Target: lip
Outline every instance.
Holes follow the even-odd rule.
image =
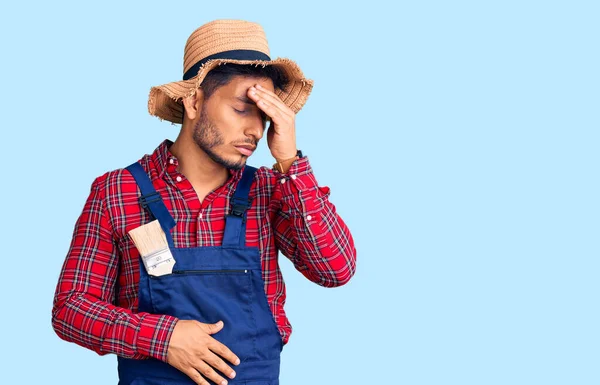
[[[246,156],[248,156],[252,155],[252,154],[256,148],[257,147],[249,146],[234,146],[239,152]]]

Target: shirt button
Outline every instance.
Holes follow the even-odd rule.
[[[309,221],[313,218],[312,217],[311,215],[307,215],[306,219]]]
[[[181,182],[182,181],[182,177],[181,176],[177,176],[176,179],[177,182]]]
[[[174,164],[174,160],[172,157],[170,160],[169,158],[169,163],[172,164]]]
[[[297,176],[294,174],[290,176],[292,177],[291,178],[294,180],[296,180]]]
[[[285,179],[281,179],[280,182],[282,184],[283,184],[287,181]]]
[[[200,220],[201,219],[203,218],[203,214],[201,212],[199,215]]]

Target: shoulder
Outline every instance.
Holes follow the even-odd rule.
[[[139,192],[137,184],[132,174],[127,170],[126,166],[108,171],[96,178],[92,184],[92,190],[95,190],[97,197],[102,199],[102,203],[109,222],[116,236],[125,234],[128,226],[137,226],[139,221],[143,216],[142,210],[139,204]],[[146,171],[148,169],[141,158],[140,162]]]
[[[132,174],[126,169],[129,166],[125,166],[120,168],[114,169],[106,172],[95,179],[92,184],[92,189],[100,193],[108,199],[116,197],[125,194],[137,191],[137,185]],[[145,155],[137,162],[140,163],[146,172],[150,174],[149,170],[151,169],[149,162],[149,155]]]
[[[133,177],[130,172],[124,167],[121,168],[110,170],[95,179],[92,184],[92,190],[97,192],[101,196],[109,203],[125,194],[137,192],[137,186]]]
[[[120,212],[125,207],[133,203],[137,202],[139,193],[137,184],[132,174],[126,169],[129,165],[119,168],[110,170],[95,178],[91,187],[92,192],[98,197],[102,199],[105,206],[113,215],[115,209]],[[139,162],[147,173],[151,169],[148,155],[144,155],[138,162]]]

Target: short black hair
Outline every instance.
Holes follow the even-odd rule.
[[[254,65],[227,63],[220,65],[209,71],[200,86],[203,91],[205,100],[209,98],[218,88],[227,85],[234,76],[243,76],[259,78],[268,78],[272,80],[275,89],[282,89],[287,86],[289,80],[284,71],[274,65],[258,66]]]

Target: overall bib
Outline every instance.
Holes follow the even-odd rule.
[[[141,191],[140,202],[159,222],[166,236],[175,263],[172,274],[157,277],[148,275],[140,256],[139,311],[174,316],[184,320],[195,320],[206,323],[224,322],[224,328],[211,336],[224,344],[240,358],[240,364],[236,366],[223,359],[236,373],[236,377],[231,379],[219,372],[230,384],[259,385],[278,385],[281,352],[283,343],[265,294],[259,249],[255,247],[246,247],[246,212],[251,205],[248,196],[256,169],[247,165],[233,195],[230,214],[227,214],[222,246],[183,248],[175,248],[170,230],[176,225],[174,220],[143,168],[137,162],[126,168],[134,177]],[[152,358],[140,360],[118,357],[119,385],[195,384],[187,375],[166,363]]]

